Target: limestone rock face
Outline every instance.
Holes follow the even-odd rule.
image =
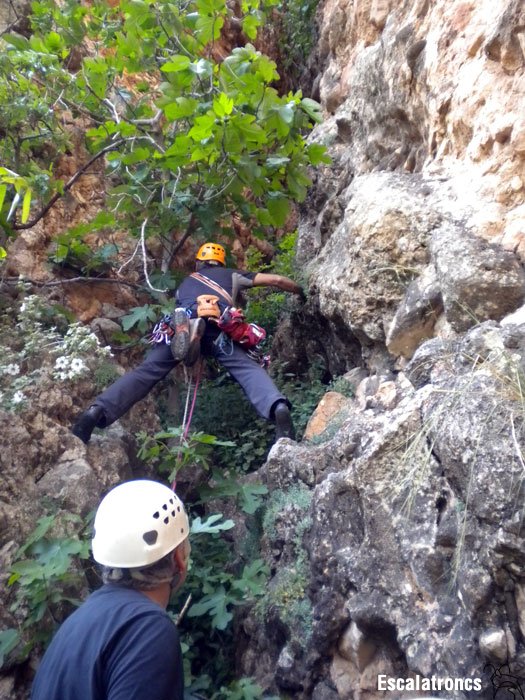
[[[521,306],[525,293],[525,272],[515,255],[502,249],[501,246],[489,245],[485,242],[454,227],[441,227],[433,233],[431,247],[443,300],[445,315],[451,326],[458,331],[465,331],[481,320],[491,319],[500,320],[506,315]]]
[[[387,332],[386,343],[389,351],[394,355],[401,355],[409,358],[423,341],[433,336],[437,319],[443,310],[443,301],[435,267],[431,264],[424,269],[419,277],[410,283],[390,325]]]
[[[362,341],[384,341],[384,325],[387,321],[389,312],[402,297],[402,286],[400,282],[413,268],[418,269],[428,262],[428,234],[438,223],[438,215],[426,206],[425,195],[411,189],[415,183],[409,178],[402,180],[392,177],[379,175],[368,179],[357,179],[345,192],[343,200],[347,202],[341,223],[332,233],[312,267],[311,286],[318,291],[320,311],[324,317],[341,320]],[[376,196],[381,191],[381,197]]]
[[[524,6],[519,0],[497,0],[494,4],[448,0],[439,4],[420,1],[396,3],[386,0],[328,0],[319,7],[317,57],[320,73],[320,95],[327,119],[312,132],[311,140],[325,144],[334,162],[316,174],[299,222],[298,260],[308,270],[313,307],[340,329],[341,338],[349,329],[361,345],[363,366],[381,372],[389,365],[384,343],[393,357],[410,358],[422,340],[436,336],[445,338],[478,322],[498,320],[522,304],[522,264],[525,259],[525,208],[523,95],[525,90]],[[327,358],[330,370],[342,368],[324,347],[315,351]],[[475,239],[489,241],[489,248]]]
[[[291,307],[290,320],[279,330],[272,349],[290,372],[321,362],[328,379],[353,372],[354,398],[325,397],[303,442],[279,441],[260,470],[248,478],[265,481],[269,494],[262,520],[261,554],[271,571],[265,596],[254,606],[238,606],[236,622],[238,676],[253,676],[267,692],[296,700],[379,700],[378,676],[481,679],[480,698],[490,700],[495,694],[486,663],[497,669],[505,661],[516,675],[525,677],[525,532],[523,527],[525,415],[523,407],[525,360],[525,115],[525,5],[522,0],[322,0],[318,12],[317,79],[325,119],[309,137],[327,146],[333,162],[313,174],[313,184],[299,212],[297,260],[307,277],[308,303]],[[47,384],[22,413],[2,414],[0,521],[0,594],[11,603],[6,579],[18,548],[42,513],[41,499],[51,500],[58,514],[73,511],[83,517],[111,485],[138,472],[130,436],[137,428],[153,432],[157,425],[149,400],[135,407],[125,419],[85,447],[68,432],[71,416],[93,398],[93,386],[83,384],[68,392]],[[78,194],[13,243],[8,272],[48,280],[47,249],[54,232],[99,210],[105,197],[85,197],[100,180],[98,172],[83,178]],[[66,300],[82,321],[92,323],[102,337],[114,330],[113,321],[135,301],[127,291],[108,284],[94,295],[70,286]],[[60,172],[72,174],[86,156],[79,141],[74,154],[57,164]],[[18,700],[14,673],[9,668],[0,682],[0,696]],[[237,554],[251,523],[236,514]],[[3,628],[17,624],[7,605],[1,613]],[[233,255],[241,261],[248,237],[233,245]],[[468,696],[457,689],[446,693],[457,700]]]
[[[0,32],[13,31],[20,31],[20,29],[29,27],[27,18],[30,10],[30,4],[24,0],[3,0],[0,3]]]
[[[518,677],[525,667],[524,608],[525,537],[522,514],[524,456],[523,372],[525,367],[524,264],[525,258],[524,102],[525,88],[525,5],[517,0],[483,2],[407,0],[325,0],[318,9],[319,92],[326,119],[312,131],[311,140],[326,145],[333,162],[317,173],[299,216],[297,258],[309,278],[307,307],[292,314],[293,342],[305,360],[322,359],[332,377],[350,370],[367,373],[345,404],[317,429],[311,444],[280,441],[259,473],[284,507],[278,520],[264,522],[263,553],[272,573],[262,610],[264,623],[262,630],[248,611],[239,624],[246,637],[240,660],[242,671],[259,679],[265,688],[295,697],[372,700],[384,696],[377,683],[378,676],[479,679],[481,699],[494,697],[491,673],[505,661]],[[457,687],[446,694],[458,699],[468,695]]]
[[[525,293],[525,275],[520,258],[495,239],[482,238],[475,222],[479,213],[458,197],[450,183],[422,174],[374,173],[358,176],[338,197],[339,205],[344,208],[338,223],[317,248],[311,237],[299,238],[298,255],[309,274],[311,316],[317,332],[308,336],[317,338],[316,349],[302,328],[301,320],[294,321],[295,342],[310,358],[321,352],[333,374],[341,373],[341,360],[346,357],[345,371],[356,360],[356,343],[360,344],[360,363],[373,372],[379,372],[392,365],[395,356],[410,358],[421,342],[435,336],[444,337],[490,319],[499,320],[522,305]],[[339,361],[333,360],[334,335],[340,341],[350,334],[354,342],[340,348]],[[330,331],[324,332],[323,325],[328,319]]]
[[[308,440],[315,436],[319,435],[326,430],[327,426],[332,423],[336,415],[344,408],[347,403],[346,397],[336,392],[327,392],[312,415],[305,430],[304,438]]]
[[[338,698],[379,698],[377,674],[402,677],[479,678],[483,688],[477,697],[492,698],[492,687],[484,669],[486,662],[520,664],[523,657],[523,563],[525,554],[522,523],[524,414],[520,391],[522,350],[516,352],[518,337],[525,341],[525,325],[516,326],[511,340],[504,325],[488,322],[471,330],[446,350],[431,339],[420,347],[426,370],[414,385],[403,372],[396,379],[371,381],[347,403],[338,428],[317,437],[315,445],[279,441],[260,473],[271,493],[290,494],[271,527],[266,520],[262,551],[273,573],[263,609],[264,627],[256,626],[248,613],[242,624],[248,640],[241,655],[241,668],[275,691],[289,692],[296,698],[324,696],[327,683]],[[397,400],[385,402],[382,397],[394,393]],[[261,670],[256,660],[266,659]]]

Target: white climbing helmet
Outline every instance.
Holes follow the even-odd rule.
[[[130,568],[146,566],[159,560],[178,546],[189,535],[189,522],[181,500],[170,488],[157,482],[149,480],[134,480],[118,485],[107,494],[99,505],[95,518],[92,545],[93,557],[100,564],[111,567]]]

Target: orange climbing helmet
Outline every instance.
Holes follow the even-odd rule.
[[[226,257],[226,252],[223,246],[219,244],[211,242],[207,242],[200,247],[196,255],[196,259],[202,261],[214,261],[220,263],[221,265],[225,265]]]

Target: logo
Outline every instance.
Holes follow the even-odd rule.
[[[508,662],[497,667],[492,664],[487,663],[484,668],[484,672],[490,673],[490,681],[492,685],[493,697],[494,700],[525,700],[525,678],[519,676],[512,673]]]

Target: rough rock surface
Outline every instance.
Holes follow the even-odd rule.
[[[325,0],[318,10],[319,34],[317,57],[320,72],[319,93],[327,117],[310,138],[327,145],[334,162],[316,174],[299,222],[298,257],[309,273],[313,310],[320,312],[342,336],[350,330],[362,347],[362,363],[373,371],[384,371],[389,359],[383,352],[386,334],[390,353],[409,358],[422,339],[466,329],[474,320],[499,319],[519,305],[523,286],[520,264],[525,258],[525,196],[522,105],[525,86],[524,8],[518,0],[474,3],[455,0],[439,3],[411,0],[395,3],[388,0]],[[316,353],[325,357],[333,374],[351,365],[318,344]],[[453,299],[462,294],[469,312],[452,312]],[[429,281],[428,261],[439,271],[437,284]],[[455,272],[444,271],[445,256],[456,259]],[[462,257],[469,280],[459,284],[459,268]],[[499,248],[485,248],[473,238],[484,238]],[[504,267],[500,290],[491,285]],[[446,323],[437,318],[444,302]],[[486,267],[488,258],[495,269],[493,277]],[[346,358],[355,357],[355,341]],[[325,335],[327,347],[333,341],[332,334]],[[516,256],[505,258],[503,249]],[[439,230],[443,246],[437,244]]]
[[[260,474],[272,493],[290,494],[288,502],[263,539],[263,552],[273,572],[261,628],[248,616],[242,626],[250,641],[242,654],[241,669],[275,689],[300,698],[315,697],[327,683],[339,698],[378,697],[377,675],[482,679],[483,688],[478,697],[492,697],[492,687],[483,665],[508,660],[520,669],[525,659],[522,630],[525,542],[522,522],[524,489],[522,448],[525,426],[520,389],[521,368],[525,355],[516,352],[516,338],[525,341],[525,326],[515,326],[510,348],[504,327],[490,321],[469,331],[446,356],[432,339],[425,357],[427,382],[414,386],[403,372],[393,380],[375,382],[375,401],[349,400],[337,433],[327,430],[325,443],[310,446],[282,440],[273,448]],[[310,496],[300,508],[297,493],[302,487]],[[381,399],[387,383],[391,400],[386,407]],[[282,605],[282,585],[287,585],[287,606]],[[306,602],[299,606],[298,591],[303,590]]]
[[[494,670],[509,660],[511,673],[525,677],[523,483],[525,318],[524,314],[525,208],[523,96],[525,92],[525,6],[518,0],[428,2],[424,0],[324,0],[318,9],[318,91],[327,119],[312,132],[311,140],[325,144],[334,162],[313,176],[313,185],[301,210],[297,256],[309,280],[309,303],[292,314],[291,325],[276,349],[286,358],[322,359],[331,377],[357,366],[370,374],[311,443],[278,442],[260,473],[272,494],[279,494],[280,513],[265,520],[262,550],[272,572],[266,600],[239,620],[241,672],[254,675],[268,689],[297,698],[379,698],[378,675],[482,679],[477,697],[491,698],[497,690],[486,664]],[[447,696],[468,697],[470,693],[455,688]],[[293,327],[294,343],[285,346]]]

